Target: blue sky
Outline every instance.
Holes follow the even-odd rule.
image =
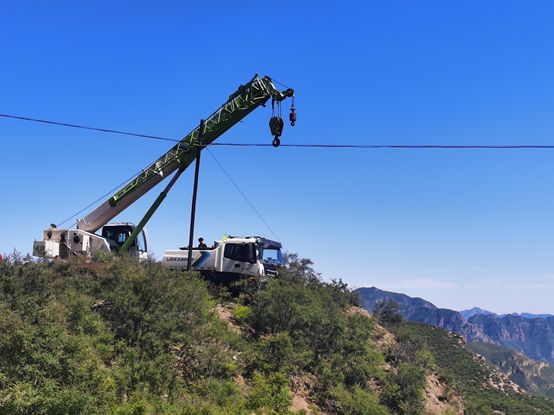
[[[226,100],[227,96],[256,73],[267,74],[297,89],[298,126],[284,129],[283,143],[434,144],[553,144],[554,71],[552,1],[476,1],[210,2],[97,2],[84,5],[73,2],[18,2],[4,5],[0,18],[0,112],[180,138]],[[553,312],[554,151],[332,150],[216,147],[213,152],[291,252],[312,258],[325,279],[340,277],[355,286],[374,286],[423,297],[441,306],[457,309],[479,306],[498,312]],[[0,119],[2,202],[0,206],[0,252],[28,251],[45,226],[65,219],[169,149],[166,143]],[[207,153],[203,158],[197,221],[198,234],[210,242],[225,233],[271,235]],[[185,173],[148,227],[154,252],[160,257],[165,249],[182,246],[187,238],[193,169]],[[223,137],[220,142],[272,142],[268,129],[269,109],[260,109]],[[161,189],[156,190],[127,210],[119,218],[137,222]]]

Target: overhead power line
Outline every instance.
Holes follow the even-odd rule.
[[[306,148],[326,148],[359,149],[554,149],[554,145],[386,145],[352,144],[290,144],[282,143],[279,147]],[[267,143],[213,143],[209,146],[225,146],[248,147],[272,147],[272,144]]]
[[[527,144],[525,145],[436,145],[418,144],[408,145],[386,144],[328,144],[322,143],[318,144],[284,143],[279,147],[298,148],[348,149],[450,149],[454,150],[467,149],[489,149],[493,150],[504,149],[510,150],[525,149],[554,149],[554,145]],[[172,138],[111,129],[101,128],[61,122],[7,114],[0,114],[0,117],[19,120],[66,127],[123,135],[155,140],[159,140],[173,142],[180,142],[180,140]],[[208,144],[210,146],[247,147],[272,147],[272,143],[225,143],[220,142]]]
[[[109,129],[80,125],[48,120],[39,119],[28,117],[5,114],[0,114],[0,117],[33,122],[54,125],[75,128],[88,130],[100,132],[117,134],[138,137],[149,139],[168,141],[173,141],[178,142],[179,140],[163,137],[124,131]]]

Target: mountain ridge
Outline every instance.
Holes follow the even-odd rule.
[[[538,313],[540,314],[524,312],[518,313],[516,312],[500,314],[478,307],[472,307],[474,308],[458,311],[464,318],[468,319],[476,315],[493,315],[498,317],[515,316],[524,318],[529,319],[534,319],[539,318],[543,319],[545,318],[554,317],[554,315],[546,313]]]
[[[554,384],[554,378],[551,374],[554,361],[554,317],[534,318],[527,318],[517,314],[499,315],[477,307],[464,311],[468,318],[458,311],[437,307],[430,302],[420,298],[412,298],[404,294],[385,291],[374,287],[365,287],[356,290],[360,298],[360,305],[372,313],[378,301],[389,299],[398,303],[398,312],[407,320],[430,325],[447,330],[462,336],[469,343],[480,343],[493,345],[504,350],[505,355],[507,349],[511,351],[510,357],[502,360],[489,360],[525,389],[535,393],[553,396],[553,390],[550,386]],[[547,380],[541,378],[540,374],[535,373],[538,367],[543,367],[546,365]],[[499,357],[499,349],[493,349],[486,358]]]
[[[459,312],[464,318],[468,319],[474,316],[475,315],[497,315],[496,313],[483,309],[479,307],[473,307],[473,308],[465,310],[459,311]]]

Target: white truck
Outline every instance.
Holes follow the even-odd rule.
[[[280,102],[294,95],[293,89],[279,91],[268,76],[256,77],[233,93],[223,105],[169,150],[89,214],[78,220],[74,228],[61,228],[53,224],[43,231],[42,239],[33,241],[33,256],[63,260],[75,257],[90,257],[93,251],[126,253],[140,260],[148,259],[148,242],[144,227],[182,173],[196,158],[200,150],[210,144],[255,109],[266,104],[270,99],[280,107]],[[197,269],[204,273],[220,273],[222,277],[229,273],[248,276],[272,275],[282,260],[279,243],[258,237],[232,238],[218,242],[210,249],[193,249],[192,269]],[[128,222],[109,223],[111,220],[173,173],[175,174],[137,226]],[[183,269],[183,263],[187,264],[188,249],[167,251],[162,261],[164,265],[174,269]],[[273,146],[278,147],[283,125],[282,117],[274,115],[270,121],[271,132],[274,137]],[[290,118],[291,126],[297,118],[292,105]]]
[[[279,267],[283,265],[283,259],[281,243],[257,236],[240,237],[228,236],[219,241],[215,241],[213,246],[205,248],[193,248],[192,253],[192,265],[193,269],[200,271],[203,276],[209,279],[216,279],[220,281],[232,281],[238,276],[253,277],[276,276]],[[187,270],[188,248],[181,248],[176,250],[166,250],[161,263],[166,267],[175,270]]]

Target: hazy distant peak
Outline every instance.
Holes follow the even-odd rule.
[[[460,313],[466,320],[476,315],[495,316],[502,318],[510,316],[516,317],[520,317],[526,319],[534,319],[538,318],[543,319],[551,317],[554,317],[554,315],[548,314],[536,314],[524,312],[520,313],[497,314],[493,312],[477,307],[472,308],[467,310],[460,311]]]
[[[363,287],[356,290],[360,296],[363,305],[368,311],[372,312],[376,302],[382,299],[390,299],[396,302],[402,307],[410,306],[411,307],[422,307],[432,309],[438,309],[435,305],[419,297],[411,297],[405,294],[381,290],[375,287]]]
[[[496,316],[497,314],[493,312],[477,307],[473,307],[473,308],[467,310],[463,310],[459,313],[466,319],[468,319],[476,315],[492,315]]]
[[[536,314],[523,312],[521,313],[517,313],[513,313],[500,315],[500,317],[512,316],[521,317],[527,319],[536,319],[538,318],[543,319],[551,317],[554,317],[553,315],[549,314]]]

